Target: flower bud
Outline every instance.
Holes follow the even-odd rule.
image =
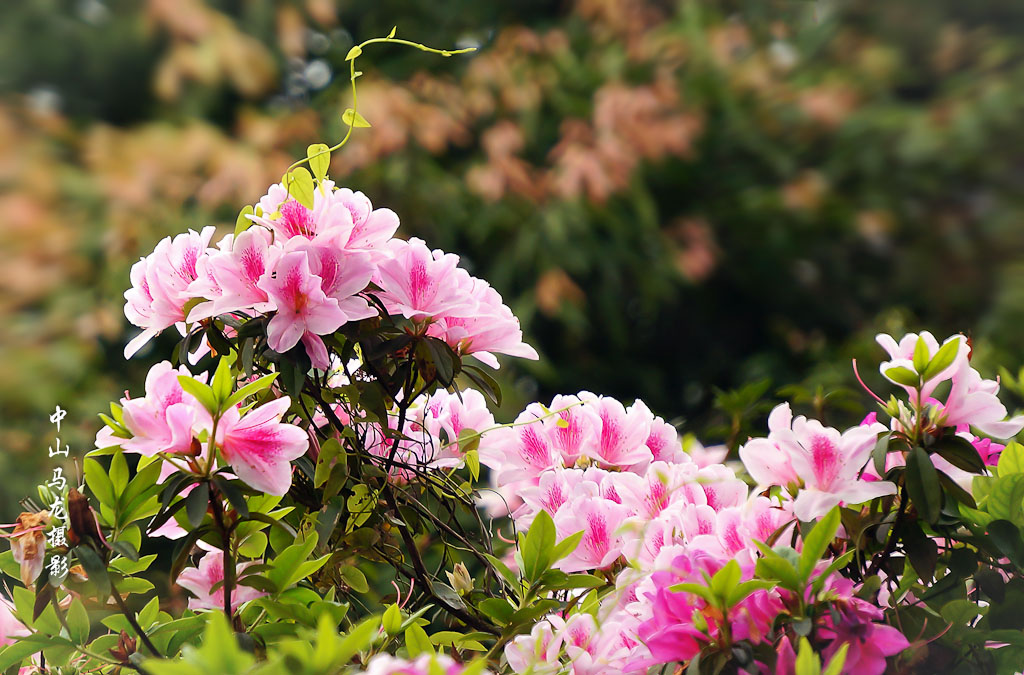
[[[447,577],[452,587],[457,591],[460,596],[464,595],[472,590],[474,586],[473,581],[466,567],[463,563],[459,562],[454,565],[453,572],[446,572]]]
[[[402,619],[401,611],[396,604],[391,604],[384,613],[382,619],[382,626],[387,635],[392,637],[396,635],[401,631]]]

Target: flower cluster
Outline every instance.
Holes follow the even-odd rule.
[[[471,355],[497,369],[494,352],[536,359],[536,352],[523,342],[519,323],[496,291],[458,266],[458,256],[430,250],[421,239],[393,239],[399,225],[398,217],[389,209],[374,209],[365,194],[337,186],[325,177],[312,191],[311,205],[302,204],[283,183],[272,186],[249,217],[254,226],[224,237],[215,248],[209,248],[213,227],[165,239],[132,269],[132,288],[126,292],[125,316],[144,331],[129,343],[124,354],[129,357],[161,330],[177,324],[184,334],[186,325],[223,315],[270,316],[266,333],[268,347],[283,354],[301,342],[314,367],[327,370],[331,360],[322,337],[333,333],[346,324],[379,315],[377,303],[371,303],[367,291],[378,287],[377,299],[389,314],[404,316],[447,343],[461,355]]]
[[[219,417],[215,429],[212,414],[195,396],[184,389],[182,379],[203,383],[206,378],[194,378],[183,365],[176,370],[169,362],[164,361],[153,366],[146,378],[146,393],[143,398],[122,398],[120,428],[105,427],[97,434],[97,448],[117,447],[149,457],[159,456],[166,460],[164,476],[185,465],[199,475],[216,464],[217,456],[212,450],[216,449],[223,460],[249,486],[272,495],[284,495],[291,484],[291,461],[305,454],[309,441],[307,433],[297,426],[280,421],[292,403],[287,395],[242,412],[241,402],[225,409]]]
[[[885,334],[878,338],[894,360],[882,365],[882,373],[906,387],[911,402],[886,406],[893,411],[891,428],[877,422],[873,413],[861,425],[841,431],[792,413],[788,402],[775,407],[768,420],[768,438],[751,439],[739,449],[739,456],[756,489],[752,492],[726,465],[701,466],[681,448],[672,427],[653,415],[639,400],[628,408],[614,400],[585,393],[529,406],[512,427],[491,438],[481,456],[510,500],[518,528],[526,529],[541,510],[551,514],[561,539],[582,532],[578,547],[555,565],[567,573],[601,569],[616,575],[617,592],[607,595],[595,612],[553,615],[506,646],[506,658],[516,672],[554,672],[553,660],[561,656],[574,673],[639,672],[654,664],[689,661],[710,645],[759,644],[775,650],[777,672],[793,672],[793,649],[788,632],[779,632],[778,616],[798,616],[820,602],[832,609],[815,614],[814,629],[827,659],[843,648],[845,673],[883,673],[887,659],[910,645],[900,631],[884,624],[882,609],[858,596],[852,582],[818,565],[819,591],[800,594],[761,581],[756,569],[763,541],[792,541],[799,551],[804,538],[796,523],[817,521],[836,506],[849,508],[897,495],[897,485],[872,471],[871,460],[881,437],[911,429],[940,438],[946,429],[963,437],[987,464],[1003,446],[970,434],[969,427],[1002,437],[1020,431],[1024,417],[1005,421],[1006,410],[995,396],[997,384],[983,379],[968,365],[965,341],[955,336],[943,356],[929,334],[907,336],[898,344]],[[699,587],[714,587],[719,573],[730,579],[730,587],[752,584],[734,603],[717,603]],[[920,341],[928,350],[919,347],[914,382],[892,368],[915,368],[908,355]],[[949,393],[942,402],[932,395],[944,380],[952,380]],[[889,467],[906,463],[902,452],[888,452]],[[964,472],[935,455],[936,469]]]

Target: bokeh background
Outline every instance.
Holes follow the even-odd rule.
[[[341,139],[341,111],[348,106],[346,54],[354,42],[389,33],[437,47],[480,46],[476,54],[447,59],[391,45],[370,47],[360,59],[360,111],[373,124],[333,158],[332,175],[401,215],[403,233],[460,255],[470,271],[493,282],[519,316],[542,361],[503,365],[506,421],[529,400],[582,389],[643,400],[707,442],[740,440],[781,396],[845,422],[843,403],[859,395],[848,363],[855,357],[868,364],[864,378],[880,388],[873,334],[927,328],[939,334],[971,333],[983,372],[1024,363],[1024,5],[1017,0],[852,2],[689,0],[444,0],[34,0],[0,4],[0,509],[6,522],[52,465],[46,450],[55,434],[47,416],[58,404],[70,411],[60,434],[79,458],[89,449],[107,401],[140,389],[147,368],[170,353],[170,336],[126,364],[121,350],[133,332],[121,313],[130,265],[165,236],[214,223],[228,232],[241,205],[255,202],[309,143]]]

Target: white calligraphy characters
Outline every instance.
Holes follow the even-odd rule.
[[[67,515],[64,503],[63,494],[67,484],[67,478],[63,476],[62,467],[55,467],[52,477],[47,483],[47,487],[52,488],[53,502],[48,507],[52,519],[55,524],[48,534],[47,541],[50,548],[67,547]],[[49,564],[49,575],[54,578],[64,578],[68,573],[68,559],[66,555],[55,554],[50,557]],[[65,444],[61,450],[61,441],[58,435],[54,445],[49,446],[49,457],[60,456],[69,457],[70,446]],[[56,425],[59,434],[61,421],[67,416],[67,412],[57,405],[54,413],[49,416],[50,422]]]

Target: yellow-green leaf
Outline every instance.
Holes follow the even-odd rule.
[[[330,149],[326,144],[320,143],[307,146],[307,156],[309,159],[309,165],[312,172],[313,176],[319,180],[326,178],[329,169],[330,159]]]
[[[350,127],[363,128],[371,127],[371,125],[363,116],[353,109],[350,108],[345,110],[342,116],[343,122]]]

